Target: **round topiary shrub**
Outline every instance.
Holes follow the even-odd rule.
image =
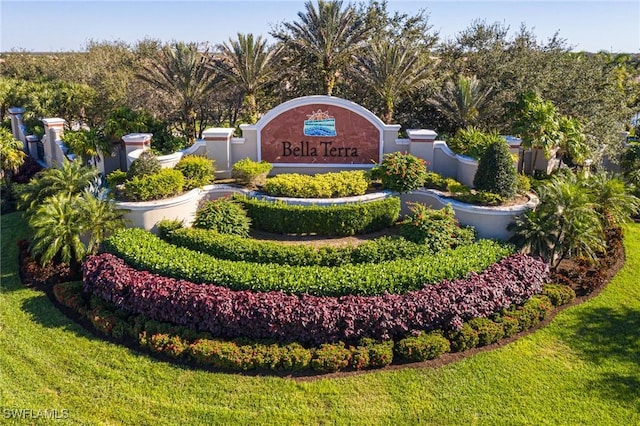
[[[518,183],[517,172],[509,148],[505,142],[495,142],[490,145],[480,160],[474,179],[474,185],[477,190],[489,192],[497,194],[506,199],[512,198],[516,194]]]
[[[127,178],[131,179],[136,176],[141,177],[143,176],[157,174],[161,169],[161,165],[159,161],[155,155],[151,151],[147,150],[141,153],[138,158],[133,161],[129,168],[127,172]]]
[[[214,230],[222,234],[227,234],[244,236],[248,236],[251,223],[251,219],[248,217],[247,213],[240,204],[228,198],[224,197],[215,200],[206,202],[196,213],[195,221],[193,226],[198,228]]]
[[[213,181],[215,169],[213,160],[200,156],[185,156],[176,164],[175,169],[180,171],[185,176],[185,190],[188,190],[209,184]]]
[[[404,193],[417,189],[423,186],[427,177],[427,165],[426,161],[407,153],[397,152],[384,155],[383,161],[379,169],[374,175],[380,177],[384,188],[393,191]]]

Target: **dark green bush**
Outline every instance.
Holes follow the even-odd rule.
[[[400,214],[400,200],[396,197],[391,197],[384,199],[361,203],[354,203],[326,206],[307,206],[291,205],[281,202],[271,202],[234,195],[234,199],[242,203],[252,221],[253,229],[282,234],[309,234],[345,236],[373,232],[386,228],[394,224]]]
[[[171,169],[161,169],[158,173],[149,175],[135,176],[124,184],[124,196],[127,200],[134,201],[145,201],[154,200],[176,196],[183,192],[184,182],[184,177],[181,172]]]
[[[169,235],[173,232],[179,229],[182,229],[184,225],[182,220],[176,220],[164,219],[159,222],[156,225],[158,232],[159,236],[164,239],[168,239]]]
[[[502,204],[504,200],[503,197],[498,194],[493,193],[484,191],[477,191],[474,193],[470,192],[456,195],[452,198],[467,203],[476,205],[480,205],[493,206]]]
[[[575,299],[576,295],[575,291],[571,287],[567,285],[555,284],[545,284],[543,288],[542,294],[548,297],[554,306],[559,306],[564,305],[570,302]]]
[[[499,141],[491,144],[486,151],[480,160],[474,179],[474,185],[477,190],[489,192],[497,194],[506,199],[510,199],[516,194],[517,188],[517,172],[508,145],[503,141]]]
[[[487,318],[474,318],[469,321],[469,325],[478,332],[478,346],[485,346],[494,343],[504,336],[504,327],[501,323],[497,323]]]
[[[232,172],[232,177],[236,179],[237,183],[253,188],[265,185],[267,176],[273,166],[269,163],[265,161],[256,162],[248,158],[240,160],[233,165]]]
[[[504,337],[510,337],[514,335],[520,331],[520,324],[517,319],[507,315],[495,314],[493,320],[497,323],[502,324],[504,332]]]
[[[420,332],[418,336],[405,338],[397,342],[395,348],[397,354],[403,359],[410,362],[419,362],[437,358],[443,354],[449,352],[451,348],[449,340],[444,337],[440,331],[433,331],[428,333]]]
[[[397,152],[385,154],[378,173],[381,179],[384,188],[393,191],[404,193],[417,189],[423,186],[427,176],[427,164],[424,160],[407,153]]]
[[[478,332],[474,329],[467,323],[464,323],[460,330],[451,330],[447,332],[447,337],[451,344],[451,352],[459,352],[470,349],[475,348],[478,344],[479,341]]]
[[[197,228],[212,230],[216,231],[222,234],[236,235],[245,237],[249,235],[249,231],[251,223],[251,219],[247,216],[247,212],[243,209],[242,205],[226,197],[222,197],[212,201],[207,201],[197,210],[193,226]]]
[[[281,174],[268,179],[264,186],[263,191],[270,195],[276,196],[300,198],[319,198],[342,197],[361,195],[365,193],[369,185],[369,181],[365,171],[343,171],[336,173],[324,173],[313,176],[297,174]]]
[[[369,355],[369,366],[376,368],[383,367],[389,365],[393,362],[393,352],[394,344],[393,340],[389,340],[380,342],[370,338],[363,338],[358,343],[358,347],[363,347],[368,349]]]
[[[536,325],[543,320],[553,307],[553,305],[548,297],[543,295],[535,295],[521,306],[510,308],[501,312],[501,315],[511,317],[517,320],[519,324],[519,330],[522,331],[526,330]]]
[[[153,175],[159,173],[161,169],[161,165],[156,156],[149,150],[145,150],[140,154],[138,158],[133,161],[129,168],[127,172],[127,178],[131,179],[134,177],[141,177],[149,175]]]
[[[200,156],[185,156],[176,164],[175,169],[180,171],[185,176],[185,190],[189,190],[209,184],[214,180],[214,174],[215,170],[213,160]]]
[[[359,347],[353,347],[349,347],[350,355],[349,365],[352,369],[357,370],[361,370],[369,367],[370,363],[370,358],[369,349],[365,347],[357,346]]]
[[[322,344],[319,348],[315,350],[309,366],[311,366],[316,371],[325,373],[338,371],[348,366],[351,358],[351,351],[341,343],[329,344]]]
[[[512,253],[513,248],[488,240],[481,240],[475,244],[441,252],[434,255],[430,253],[411,259],[404,259],[372,264],[348,265],[332,268],[317,266],[304,266],[300,267],[274,264],[262,264],[221,260],[205,254],[172,245],[142,229],[130,228],[113,233],[104,243],[105,250],[121,258],[134,267],[170,277],[186,279],[196,283],[214,283],[234,289],[259,291],[280,290],[288,293],[339,296],[348,294],[371,295],[387,292],[400,293],[421,288],[427,284],[464,277],[469,271],[481,271],[500,259]]]
[[[115,190],[116,186],[124,184],[127,179],[127,172],[122,171],[118,169],[113,171],[106,176],[107,184],[111,190]]]
[[[450,205],[438,210],[432,209],[423,204],[417,203],[408,203],[411,212],[404,220],[401,224],[400,233],[403,237],[410,241],[423,245],[429,250],[435,253],[447,249],[461,245],[469,244],[473,242],[475,238],[475,232],[461,231],[455,216],[453,209]]]
[[[264,241],[229,235],[223,235],[217,232],[203,229],[191,228],[181,228],[180,223],[175,224],[162,221],[158,225],[159,235],[167,241],[178,246],[187,248],[208,254],[219,259],[239,261],[248,261],[256,263],[270,263],[294,266],[338,266],[347,264],[368,263],[376,263],[398,259],[408,259],[423,255],[426,250],[422,245],[409,242],[402,238],[383,237],[373,240],[364,242],[356,246],[334,247],[316,247],[304,244],[284,244],[272,241]]]

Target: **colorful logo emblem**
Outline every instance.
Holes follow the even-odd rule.
[[[326,137],[332,137],[337,135],[335,124],[335,118],[330,116],[327,111],[318,110],[307,116],[308,118],[304,122],[303,132],[305,136]]]

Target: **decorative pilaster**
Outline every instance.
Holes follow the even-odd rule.
[[[42,120],[44,127],[44,136],[42,141],[44,148],[44,160],[48,168],[49,167],[60,167],[64,159],[64,154],[62,150],[62,136],[64,132],[64,128],[65,120],[60,118],[47,118]]]
[[[26,143],[26,139],[24,131],[23,118],[23,114],[25,113],[25,109],[21,107],[11,107],[7,109],[10,116],[11,127],[14,139],[22,141],[25,146],[25,152],[27,147]]]
[[[127,167],[129,167],[134,160],[129,156],[133,151],[140,150],[146,150],[150,149],[151,141],[153,134],[149,133],[132,133],[121,137],[125,144],[125,148],[127,159]]]
[[[415,156],[426,160],[429,164],[433,164],[434,160],[434,143],[437,136],[436,132],[432,130],[422,129],[408,129],[407,133],[410,142],[409,147],[409,153]]]
[[[231,151],[231,139],[234,132],[234,128],[208,128],[203,133],[203,139],[205,140],[206,148],[206,157],[215,160],[216,174],[222,177],[230,177],[231,175],[232,164]]]

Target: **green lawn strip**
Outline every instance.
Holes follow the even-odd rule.
[[[63,316],[41,292],[24,288],[17,277],[15,240],[24,235],[24,224],[17,214],[2,216],[2,288],[0,297],[0,409],[68,409],[70,418],[60,424],[325,424],[566,424],[609,425],[640,423],[640,341],[637,337],[640,323],[640,225],[629,226],[625,243],[629,262],[602,294],[586,303],[564,310],[547,327],[497,350],[481,353],[459,362],[436,369],[409,369],[397,371],[375,371],[366,374],[301,382],[283,378],[214,373],[165,363],[97,338]],[[41,420],[26,423],[49,424]]]

